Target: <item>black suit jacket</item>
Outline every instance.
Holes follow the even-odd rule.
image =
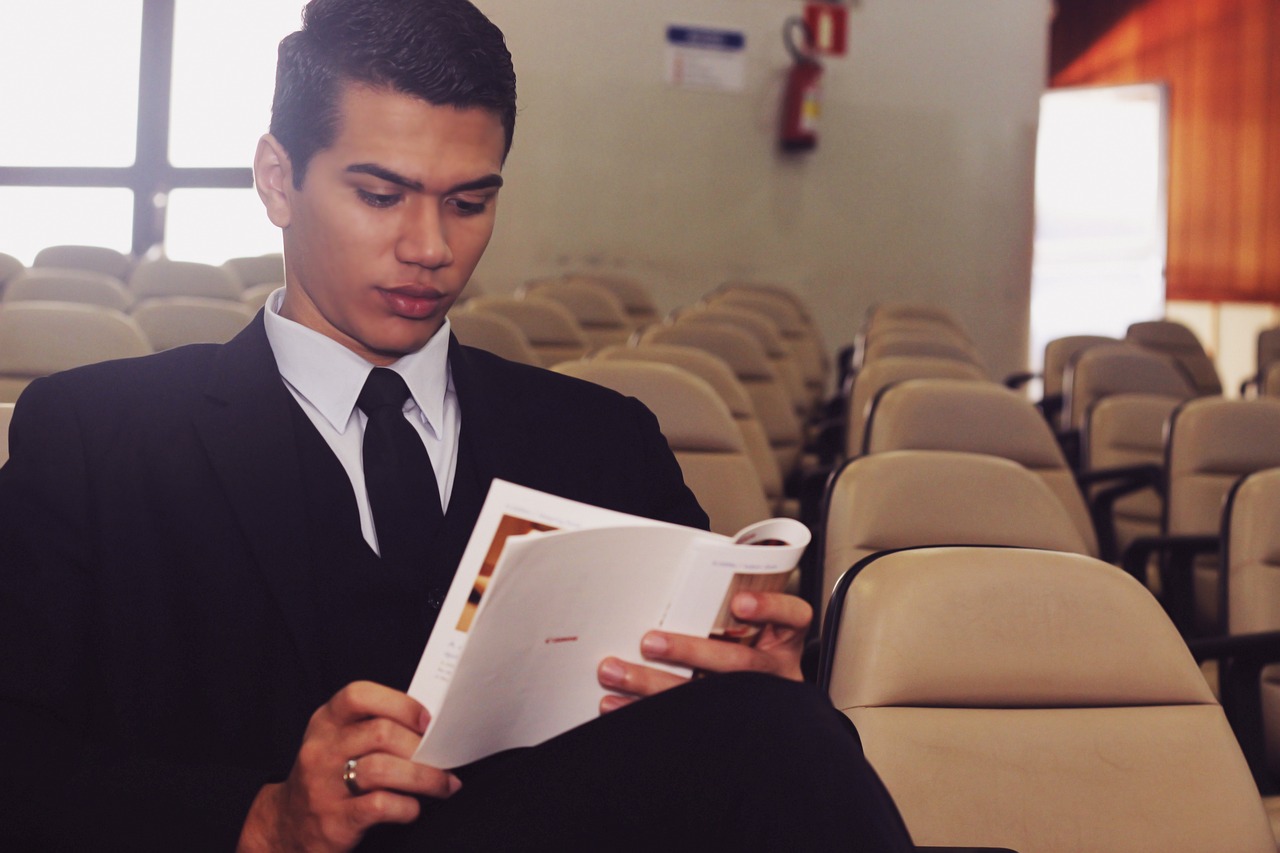
[[[9,462],[0,472],[0,697],[0,799],[12,816],[0,830],[27,840],[39,835],[54,847],[231,848],[256,790],[286,773],[310,714],[328,699],[315,674],[323,630],[312,603],[299,457],[294,448],[295,403],[279,377],[260,317],[229,345],[188,347],[141,359],[95,365],[36,381],[24,393],[12,419]],[[587,383],[509,362],[452,342],[450,360],[462,414],[462,430],[484,482],[496,477],[622,511],[705,528],[707,520],[686,486],[652,415],[637,402]]]

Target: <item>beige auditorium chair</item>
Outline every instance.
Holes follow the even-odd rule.
[[[1241,397],[1252,392],[1255,396],[1264,393],[1263,384],[1276,365],[1280,365],[1280,326],[1259,331],[1256,344],[1256,369],[1254,374],[1243,382],[1240,389]],[[1273,384],[1271,392],[1274,396],[1276,386]],[[1277,378],[1280,378],[1280,373],[1276,373]],[[0,272],[0,280],[4,274]]]
[[[0,467],[8,460],[9,452],[9,442],[8,438],[9,426],[12,417],[14,406],[13,402],[0,403]]]
[[[747,525],[771,516],[765,493],[727,406],[706,382],[678,368],[666,364],[591,360],[557,364],[556,371],[605,386],[641,401],[653,412],[683,472],[685,481],[709,517],[712,531],[731,536]]]
[[[681,312],[675,318],[676,325],[691,323],[709,323],[732,326],[747,332],[759,341],[788,393],[797,415],[803,421],[811,415],[817,402],[808,389],[798,361],[773,320],[755,312],[727,305],[696,306]]]
[[[723,360],[705,351],[692,347],[667,344],[642,344],[637,346],[613,346],[598,352],[595,358],[606,361],[644,361],[668,364],[684,370],[706,381],[724,401],[741,433],[748,455],[756,469],[774,514],[798,518],[799,506],[785,495],[782,474],[763,427],[757,417],[749,393]]]
[[[773,320],[787,345],[791,348],[811,398],[820,401],[827,395],[828,376],[830,363],[820,335],[796,301],[773,291],[735,288],[730,284],[705,297],[709,305],[724,305],[752,311]]]
[[[701,349],[724,360],[746,389],[759,420],[764,429],[784,479],[799,467],[803,444],[803,434],[801,422],[795,411],[789,394],[759,341],[749,333],[732,325],[715,323],[686,323],[674,325],[658,325],[649,327],[640,334],[640,344],[673,344]]]
[[[555,301],[536,297],[522,299],[500,296],[481,296],[468,301],[466,309],[500,315],[517,325],[525,335],[534,351],[538,354],[543,366],[550,367],[562,362],[582,358],[590,352],[590,345],[573,313]]]
[[[29,301],[0,304],[0,402],[13,402],[33,379],[78,366],[112,359],[139,356],[152,352],[151,346],[135,321],[123,313],[91,305]]]
[[[157,352],[186,344],[205,343],[226,343],[245,328],[254,317],[255,311],[249,305],[229,300],[200,297],[169,297],[142,300],[132,311],[132,315]]]
[[[1227,569],[1225,575],[1228,633],[1237,635],[1280,630],[1280,523],[1280,467],[1253,473],[1238,481],[1229,495],[1223,523],[1223,562]],[[1266,777],[1273,784],[1272,793],[1280,780],[1280,665],[1272,664],[1262,669],[1260,683],[1262,754]],[[1280,837],[1280,796],[1265,799],[1275,833]]]
[[[1176,361],[1189,377],[1198,396],[1222,395],[1222,385],[1212,358],[1207,353],[1194,333],[1183,324],[1168,320],[1131,323],[1126,333],[1125,340],[1147,349],[1167,355]]]
[[[172,260],[161,258],[139,262],[128,281],[129,287],[138,300],[165,297],[201,297],[225,299],[238,301],[242,299],[243,289],[239,281],[228,269],[210,264]]]
[[[883,388],[901,381],[919,378],[941,378],[975,380],[986,380],[986,375],[982,369],[968,362],[920,356],[890,356],[867,363],[855,376],[846,414],[846,433],[844,451],[846,458],[852,458],[864,452],[865,427],[867,414],[874,399]]]
[[[1103,397],[1124,393],[1145,393],[1188,399],[1195,396],[1195,390],[1186,375],[1170,357],[1126,343],[1091,346],[1080,350],[1070,360],[1064,374],[1063,420],[1060,432],[1078,431],[1083,427],[1089,407]]]
[[[881,358],[897,356],[908,356],[940,358],[967,362],[981,369],[985,369],[980,356],[972,345],[922,332],[899,332],[880,334],[867,342],[864,357],[864,365]]]
[[[1185,398],[1141,393],[1122,393],[1100,398],[1087,409],[1080,443],[1079,476],[1094,485],[1087,485],[1095,519],[1107,519],[1097,523],[1097,529],[1110,538],[1106,557],[1115,560],[1138,538],[1160,534],[1164,503],[1165,427],[1174,410],[1184,402]],[[1147,579],[1155,590],[1160,584],[1154,574],[1148,572]]]
[[[1049,422],[1059,428],[1064,401],[1064,379],[1067,368],[1076,353],[1093,346],[1121,343],[1118,339],[1095,335],[1076,335],[1055,339],[1048,342],[1045,347],[1041,374],[1043,386],[1040,408]]]
[[[542,360],[535,351],[518,325],[500,314],[471,310],[455,310],[449,314],[451,328],[460,343],[488,351],[508,360],[535,366],[543,366]]]
[[[1162,595],[1175,623],[1188,634],[1207,635],[1223,633],[1226,601],[1221,595],[1222,580],[1218,550],[1224,509],[1228,493],[1238,479],[1256,471],[1280,466],[1280,399],[1228,400],[1214,396],[1189,400],[1174,411],[1167,428],[1167,492],[1161,538],[1137,540],[1126,554],[1126,566],[1142,565],[1152,551],[1161,555]]]
[[[48,247],[39,251],[34,260],[32,267],[59,267],[85,270],[102,273],[126,282],[134,265],[130,256],[116,250],[104,247],[80,245],[59,245]]]
[[[1023,549],[935,548],[877,555],[842,582],[824,638],[821,682],[835,705],[856,724],[867,758],[888,788],[917,846],[996,846],[1026,853],[1117,851],[1152,853],[1272,853],[1277,849],[1257,789],[1231,728],[1179,634],[1146,589],[1115,567],[1084,555]]]
[[[22,261],[15,257],[6,253],[0,252],[0,296],[4,293],[8,283],[20,274],[26,270],[25,266]]]
[[[866,453],[873,454],[899,450],[941,450],[992,455],[1016,462],[1039,477],[1060,500],[1085,543],[1085,554],[1099,556],[1098,538],[1084,496],[1048,424],[1031,403],[1013,391],[992,382],[948,379],[914,379],[887,386],[873,402],[867,424]]]
[[[232,274],[244,290],[267,284],[274,284],[278,286],[284,282],[284,266],[283,255],[278,252],[261,255],[230,258],[221,265]]]
[[[5,302],[34,300],[85,303],[128,313],[136,299],[120,280],[104,273],[69,268],[39,267],[25,271],[13,279],[5,289],[3,298]]]
[[[573,272],[565,275],[562,280],[586,282],[606,288],[620,300],[633,329],[639,329],[662,321],[662,314],[650,289],[637,279],[623,275],[596,273]]]
[[[999,545],[1087,553],[1087,542],[1061,502],[1040,477],[1008,459],[983,454],[929,450],[899,450],[860,457],[847,463],[834,475],[828,487],[817,549],[822,564],[820,594],[822,613],[838,578],[849,568],[870,554],[887,549],[940,545]]]
[[[900,320],[913,321],[921,321],[950,327],[964,334],[964,327],[949,309],[933,303],[924,303],[891,301],[874,305],[868,312],[867,320],[870,328],[881,323]]]
[[[568,309],[577,321],[593,352],[608,346],[625,343],[633,332],[634,328],[621,301],[607,288],[581,280],[545,280],[531,283],[517,292],[517,298],[532,295],[554,301]]]

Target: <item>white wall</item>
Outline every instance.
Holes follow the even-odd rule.
[[[850,56],[826,61],[819,149],[797,157],[780,156],[774,144],[782,85],[790,63],[780,37],[783,21],[803,4],[788,0],[476,0],[506,34],[519,77],[520,111],[495,240],[476,275],[490,292],[509,291],[526,278],[590,264],[633,270],[653,286],[666,309],[689,302],[727,277],[782,281],[797,288],[815,309],[831,347],[850,340],[868,305],[885,300],[931,300],[953,309],[975,336],[995,374],[1011,371],[1025,362],[1029,294],[1034,147],[1039,95],[1044,91],[1050,0],[861,0],[850,7]],[[664,36],[669,22],[739,29],[747,34],[748,85],[744,93],[693,92],[664,83]]]

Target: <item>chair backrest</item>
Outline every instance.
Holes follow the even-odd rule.
[[[568,281],[585,281],[608,289],[620,300],[633,328],[641,328],[662,321],[662,314],[649,288],[640,281],[624,275],[576,272],[567,274],[563,278]]]
[[[129,288],[139,300],[151,297],[168,297],[187,296],[240,300],[244,289],[238,279],[226,268],[203,263],[169,260],[164,257],[140,262],[129,278]]]
[[[593,352],[605,347],[626,342],[635,328],[619,298],[605,287],[583,280],[544,280],[532,283],[518,295],[534,295],[557,302],[569,310],[577,321]]]
[[[1273,366],[1280,362],[1280,327],[1274,327],[1260,331],[1257,338],[1256,351],[1256,368],[1255,376],[1259,382],[1266,376]]]
[[[594,360],[563,363],[555,367],[556,371],[599,384],[639,400],[652,410],[683,472],[684,480],[709,516],[712,530],[729,536],[749,524],[771,517],[763,487],[747,454],[740,433],[725,403],[704,380],[668,364]]]
[[[1222,394],[1222,386],[1215,364],[1193,332],[1183,324],[1168,320],[1131,323],[1126,333],[1125,340],[1144,348],[1167,355],[1175,360],[1184,370],[1191,380],[1197,395],[1204,396]]]
[[[765,431],[784,477],[796,467],[802,448],[802,428],[787,391],[759,341],[749,333],[732,325],[715,323],[685,323],[674,325],[658,325],[649,327],[641,333],[640,342],[689,346],[704,350],[724,360],[747,390],[758,418]]]
[[[1084,541],[1088,555],[1098,556],[1098,542],[1084,497],[1051,429],[1032,404],[1015,392],[993,382],[946,379],[914,379],[888,386],[875,398],[867,425],[865,451],[870,454],[896,450],[945,450],[992,455],[1012,460],[1039,476],[1063,504]]]
[[[102,273],[121,280],[127,280],[133,265],[131,257],[116,250],[104,247],[80,245],[57,245],[42,249],[36,254],[32,267],[60,267],[87,270]]]
[[[708,295],[707,300],[710,305],[720,304],[752,311],[775,321],[781,334],[793,352],[811,397],[819,400],[826,392],[829,361],[819,334],[796,301],[774,291],[726,288]]]
[[[14,408],[14,403],[10,402],[0,403],[0,468],[7,462],[9,454],[9,441],[8,437],[9,427]]]
[[[1029,853],[1099,850],[1136,850],[1181,853],[1212,850],[1269,853],[1277,846],[1255,785],[1230,727],[1178,632],[1149,592],[1118,568],[1082,555],[1017,549],[939,548],[885,554],[867,562],[849,581],[824,641],[826,686],[834,704],[856,724],[866,755],[892,795],[916,844],[1003,847]]]
[[[974,348],[969,344],[923,332],[912,331],[887,333],[868,340],[864,356],[864,365],[881,358],[896,356],[919,356],[963,361],[982,368],[982,360]]]
[[[1188,399],[1196,394],[1191,382],[1173,360],[1167,356],[1129,344],[1122,343],[1110,345],[1096,345],[1079,350],[1069,362],[1064,377],[1063,430],[1081,430],[1089,407],[1102,397],[1123,393],[1145,393]]]
[[[523,299],[501,296],[480,296],[467,301],[468,309],[501,315],[519,327],[540,359],[543,366],[550,367],[561,362],[582,358],[590,351],[590,344],[573,314],[562,305],[554,301],[538,297]]]
[[[1038,476],[1011,460],[988,455],[947,451],[905,450],[879,453],[852,460],[839,470],[828,486],[821,531],[824,598],[829,595],[840,575],[870,553],[889,549],[938,545],[1001,545],[1087,553],[1086,542],[1059,499]]]
[[[1238,481],[1229,495],[1223,523],[1223,561],[1226,567],[1227,633],[1238,634],[1280,630],[1280,524],[1275,523],[1280,516],[1280,468],[1271,468],[1251,474]],[[1261,683],[1266,766],[1273,777],[1280,777],[1280,666],[1272,665],[1264,668]]]
[[[1123,393],[1100,398],[1089,408],[1081,435],[1081,469],[1087,472],[1136,466],[1153,466],[1163,471],[1165,464],[1165,430],[1168,419],[1184,399],[1153,394]],[[1163,498],[1154,486],[1121,497],[1113,503],[1111,520],[1117,552],[1121,553],[1138,537],[1160,535],[1163,514]]]
[[[1093,346],[1120,343],[1118,339],[1103,336],[1089,335],[1077,335],[1050,340],[1045,347],[1043,365],[1043,397],[1061,397],[1064,391],[1064,375],[1068,365],[1076,353]]]
[[[242,331],[254,317],[256,312],[250,305],[236,301],[203,297],[163,297],[146,299],[135,307],[132,314],[155,350],[159,351],[193,343],[225,343]]]
[[[0,252],[0,294],[3,294],[6,285],[26,269],[22,261],[15,257],[2,252]]]
[[[855,377],[846,415],[846,438],[845,455],[851,458],[863,452],[866,420],[872,402],[882,389],[894,383],[917,378],[942,378],[980,380],[986,379],[984,372],[976,366],[967,362],[921,356],[889,356],[866,364]]]
[[[243,289],[265,284],[280,284],[285,281],[283,255],[279,253],[272,253],[262,255],[231,258],[222,264],[240,283]]]
[[[535,366],[543,366],[542,360],[533,348],[519,326],[501,314],[474,310],[456,310],[449,314],[451,329],[462,344],[486,350],[508,360]]]
[[[948,308],[932,303],[896,302],[884,302],[872,307],[867,316],[869,328],[884,322],[900,320],[921,321],[948,326],[963,333],[964,328]]]
[[[119,279],[103,273],[69,268],[41,267],[25,271],[9,282],[3,296],[5,302],[35,300],[86,303],[128,313],[134,303],[134,296]]]
[[[152,348],[136,322],[125,314],[93,305],[28,301],[0,304],[0,401],[12,402],[30,380],[74,367],[105,360],[150,354]]]
[[[681,312],[676,319],[676,324],[706,322],[732,325],[749,333],[759,341],[788,393],[798,416],[806,416],[816,400],[809,392],[797,360],[773,319],[750,310],[722,303],[717,305],[703,305]]]
[[[724,401],[741,433],[747,453],[759,475],[774,513],[784,513],[785,496],[781,471],[764,429],[756,415],[751,399],[746,389],[723,360],[705,351],[693,347],[668,344],[642,344],[637,346],[613,346],[600,351],[594,357],[607,361],[645,361],[669,364],[684,370],[706,381]]]
[[[1235,400],[1207,397],[1184,402],[1170,417],[1167,442],[1168,492],[1165,510],[1165,532],[1171,535],[1219,535],[1227,494],[1238,479],[1255,471],[1280,466],[1280,399]],[[1214,555],[1195,561],[1195,617],[1198,630],[1215,634],[1223,629],[1220,562]]]

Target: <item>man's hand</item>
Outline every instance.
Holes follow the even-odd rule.
[[[238,849],[244,853],[255,851],[346,851],[356,846],[369,828],[378,823],[410,823],[418,817],[420,805],[413,795],[445,798],[457,791],[462,783],[450,773],[410,761],[430,717],[420,704],[404,693],[370,682],[355,682],[342,689],[312,715],[296,760],[286,782],[265,786],[254,800],[241,833]],[[343,773],[349,759],[357,759],[355,784],[360,793],[354,795],[343,780]]]
[[[740,620],[760,625],[760,632],[754,645],[750,646],[717,640],[653,631],[646,634],[641,643],[641,653],[646,660],[668,663],[708,672],[755,671],[769,673],[793,680],[801,680],[800,658],[813,609],[801,599],[786,594],[744,592],[736,595],[731,604],[732,613]],[[603,660],[598,669],[600,685],[623,695],[606,695],[599,705],[603,714],[645,696],[652,695],[686,682],[687,678],[648,666],[629,663],[613,657]]]

